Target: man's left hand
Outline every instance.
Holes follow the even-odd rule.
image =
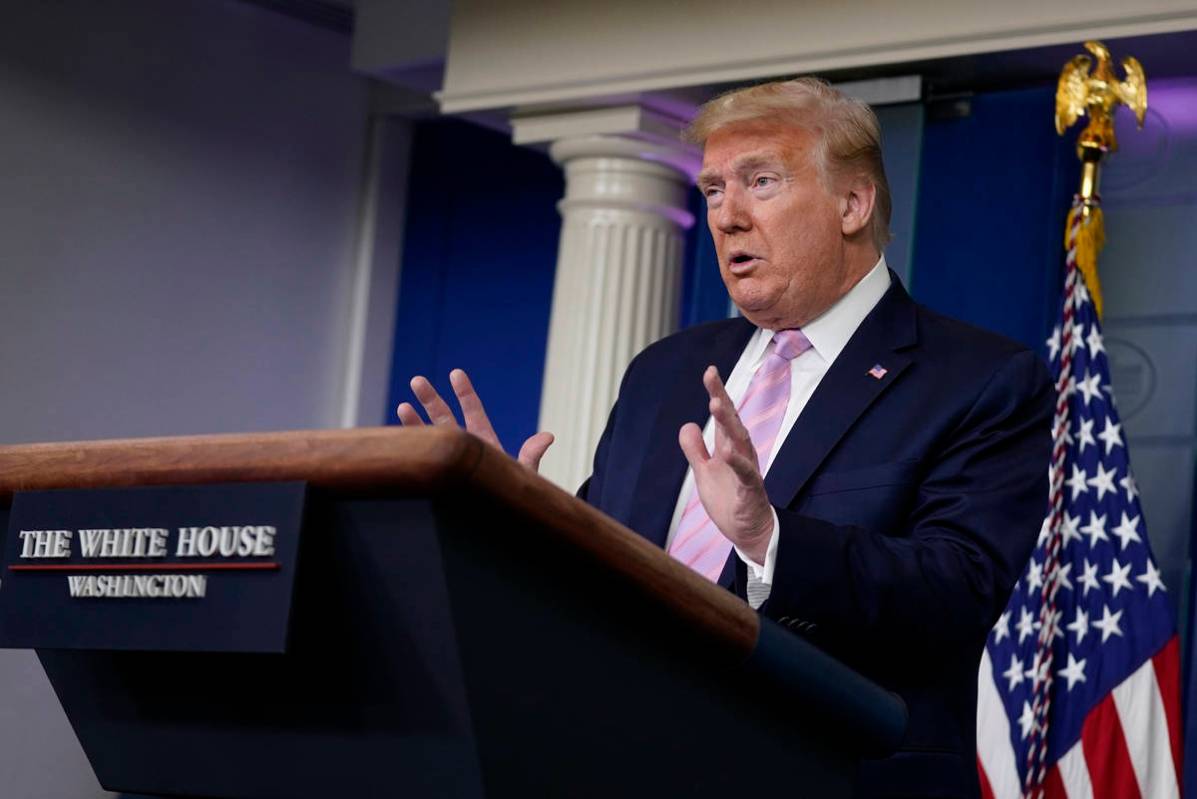
[[[709,409],[714,422],[714,448],[708,452],[700,427],[693,423],[686,424],[679,430],[679,443],[693,471],[700,500],[714,524],[738,549],[758,564],[763,564],[773,531],[773,514],[758,464],[757,452],[714,366],[710,366],[704,373],[703,382],[710,396]]]

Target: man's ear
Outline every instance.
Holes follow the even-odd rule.
[[[876,186],[864,176],[857,176],[847,186],[841,196],[841,223],[843,236],[850,239],[868,228],[874,209],[876,197]]]

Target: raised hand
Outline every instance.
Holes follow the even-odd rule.
[[[486,413],[483,405],[466,373],[461,368],[450,371],[450,382],[462,412],[466,431],[502,451],[502,446]],[[416,376],[409,382],[413,392],[424,409],[433,425],[460,427],[452,410],[427,379],[422,376]],[[545,452],[555,439],[549,432],[538,432],[524,442],[518,454],[518,461],[534,471],[538,470],[539,464]],[[415,427],[424,425],[424,421],[411,403],[403,402],[396,408],[397,416],[403,425]]]
[[[693,423],[686,424],[679,430],[679,443],[694,473],[699,498],[715,526],[744,553],[759,564],[763,564],[773,529],[773,514],[758,465],[757,452],[714,366],[710,366],[704,373],[703,382],[710,396],[709,409],[715,423],[713,450],[708,452],[700,427]]]

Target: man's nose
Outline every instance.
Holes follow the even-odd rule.
[[[718,207],[714,211],[710,220],[713,227],[724,233],[729,233],[751,229],[751,217],[748,206],[749,199],[742,190],[734,186],[729,186],[724,189],[724,194]]]

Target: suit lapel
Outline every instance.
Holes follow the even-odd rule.
[[[793,426],[770,468],[765,480],[765,486],[772,505],[783,508],[789,505],[832,450],[866,409],[892,385],[898,381],[911,362],[911,354],[906,351],[916,343],[915,305],[893,274],[891,287],[861,324],[825,375]],[[880,378],[869,373],[876,364],[886,370]]]
[[[703,425],[709,417],[709,398],[702,382],[702,373],[708,365],[714,364],[722,377],[726,380],[756,328],[742,318],[715,328],[711,341],[699,344],[680,354],[683,363],[669,374],[670,384],[662,387],[666,395],[660,405],[647,442],[645,456],[634,490],[628,526],[659,546],[664,546],[670,522],[687,468],[687,463],[678,443],[678,432],[683,424],[690,421]]]

